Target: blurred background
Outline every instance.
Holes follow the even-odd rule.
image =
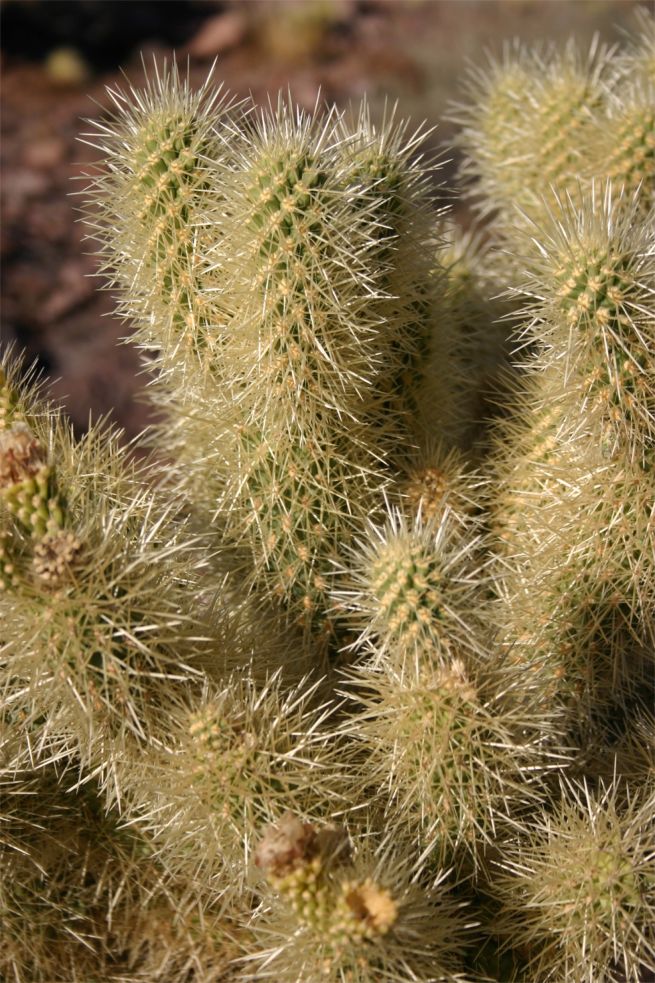
[[[430,139],[435,150],[447,147],[453,128],[442,119],[450,100],[459,97],[469,62],[482,64],[486,50],[497,53],[505,39],[561,41],[572,35],[584,46],[597,34],[611,43],[631,24],[636,5],[655,7],[640,0],[165,0],[0,0],[1,35],[2,127],[0,203],[2,259],[0,345],[16,344],[54,380],[53,392],[64,403],[77,430],[86,429],[89,417],[109,413],[132,437],[148,422],[148,409],[138,397],[145,383],[135,351],[117,342],[130,328],[111,316],[113,301],[93,273],[96,265],[76,212],[73,178],[91,170],[96,152],[75,139],[85,128],[81,118],[101,117],[110,104],[104,87],[122,83],[121,69],[136,87],[144,80],[141,58],[189,58],[192,80],[200,85],[214,57],[219,57],[217,76],[236,95],[252,94],[261,103],[287,87],[299,104],[311,109],[318,98],[344,106],[366,94],[378,116],[387,101],[398,102],[402,116],[439,125]],[[442,175],[452,187],[457,162],[451,153]]]

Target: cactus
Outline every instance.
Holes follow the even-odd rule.
[[[533,978],[550,980],[610,981],[624,979],[638,981],[655,968],[655,940],[653,936],[653,906],[655,901],[653,873],[652,801],[621,803],[615,784],[593,793],[585,784],[579,787],[565,785],[553,815],[544,815],[527,835],[509,846],[503,861],[503,874],[495,883],[503,904],[503,922],[499,929],[516,947],[527,946],[535,953],[526,970]]]
[[[464,174],[472,185],[472,192],[481,198],[480,210],[499,209],[500,215],[499,228],[516,226],[520,221],[513,207],[518,203],[527,214],[538,217],[544,214],[537,188],[548,198],[551,188],[563,195],[581,170],[582,146],[593,114],[605,105],[609,80],[609,51],[595,39],[586,57],[571,43],[562,52],[552,46],[528,52],[517,46],[505,48],[503,62],[492,61],[488,72],[474,70],[470,78],[468,102],[454,110],[453,117],[462,127],[459,141],[467,155]]]
[[[336,713],[333,704],[320,706],[316,698],[319,684],[304,682],[289,690],[283,687],[279,671],[260,687],[251,680],[228,677],[221,688],[207,686],[199,698],[179,709],[171,723],[165,746],[146,751],[138,761],[130,760],[120,772],[120,786],[123,790],[123,812],[133,826],[146,830],[163,868],[174,878],[186,877],[205,885],[207,897],[238,899],[245,890],[253,844],[262,825],[278,818],[291,805],[297,814],[318,818],[351,810],[351,802],[345,791],[348,787],[348,762],[353,754],[333,738],[327,720]]]
[[[144,88],[112,92],[114,109],[88,136],[103,156],[88,183],[84,213],[118,304],[154,377],[148,393],[160,421],[142,440],[153,452],[139,464],[110,427],[96,423],[79,439],[11,351],[0,368],[0,974],[19,983],[204,983],[269,979],[289,983],[508,983],[637,983],[655,971],[653,801],[654,490],[653,19],[642,11],[622,48],[512,48],[476,76],[459,108],[462,181],[476,198],[476,226],[461,233],[435,198],[436,164],[421,156],[425,133],[387,112],[379,125],[369,109],[301,111],[282,97],[266,111],[232,101],[211,79],[195,94],[176,67],[157,67]]]
[[[538,299],[525,312],[530,321],[526,331],[541,348],[532,366],[542,370],[552,362],[559,362],[562,394],[550,392],[548,403],[566,400],[570,389],[576,398],[568,412],[582,411],[590,420],[598,412],[598,438],[607,442],[610,449],[617,443],[630,449],[636,460],[645,461],[651,445],[653,398],[651,393],[652,325],[649,313],[654,287],[652,261],[652,225],[638,220],[639,197],[625,204],[622,193],[613,195],[611,182],[600,188],[592,184],[588,198],[583,197],[579,206],[570,199],[553,214],[550,228],[541,228],[540,256],[525,284],[525,294]]]
[[[459,654],[476,652],[482,644],[481,638],[484,628],[484,585],[477,574],[475,558],[476,538],[472,536],[462,539],[449,507],[446,492],[443,511],[436,522],[421,523],[419,513],[411,526],[400,512],[392,510],[385,527],[371,526],[343,569],[343,585],[334,591],[339,610],[358,634],[356,645],[370,652],[375,662],[384,659],[390,666],[400,668],[415,657],[435,664]]]
[[[289,813],[275,826],[265,832],[257,847],[257,863],[265,873],[272,892],[265,911],[253,925],[253,931],[270,947],[261,951],[254,964],[256,975],[251,974],[248,956],[241,979],[273,978],[287,983],[323,979],[366,981],[408,978],[413,980],[460,979],[458,972],[471,927],[462,906],[443,882],[443,874],[428,891],[415,882],[408,859],[386,839],[374,846],[358,843],[351,850],[346,831],[303,824]]]
[[[109,91],[115,108],[113,116],[84,137],[87,142],[101,150],[109,166],[91,182],[94,186],[94,207],[86,219],[100,245],[101,267],[120,296],[120,313],[138,327],[138,341],[146,350],[160,352],[169,373],[181,360],[184,365],[207,339],[210,318],[200,289],[199,252],[206,243],[202,220],[202,204],[213,188],[208,172],[217,165],[227,144],[215,131],[220,119],[239,115],[244,106],[230,102],[211,82],[211,71],[203,88],[195,94],[181,77],[176,65],[156,67],[144,90],[125,93],[119,89]],[[191,369],[197,371],[198,359],[192,358]]]
[[[31,405],[31,399],[6,372],[6,384],[19,413],[32,423],[14,422],[2,434],[0,456],[3,479],[3,550],[11,568],[11,582],[2,594],[3,651],[0,663],[0,687],[8,706],[18,708],[30,723],[30,740],[37,746],[62,740],[85,761],[99,753],[96,765],[107,768],[135,742],[153,738],[182,691],[200,680],[199,660],[207,649],[211,627],[182,600],[194,582],[198,584],[209,563],[198,536],[185,532],[179,506],[157,495],[120,447],[117,434],[94,428],[78,443],[56,411]],[[162,686],[168,695],[161,705]]]
[[[546,720],[538,721],[533,714],[522,712],[519,700],[511,700],[513,684],[507,673],[470,670],[461,658],[455,657],[438,665],[396,673],[360,672],[351,679],[360,706],[345,728],[347,734],[361,745],[365,753],[366,776],[375,794],[386,803],[387,826],[400,838],[415,837],[432,864],[475,870],[484,848],[531,803],[540,797],[534,780],[550,765],[545,747]]]
[[[643,189],[640,204],[645,214],[653,207],[655,180],[655,81],[638,79],[627,83],[618,93],[613,93],[608,102],[605,115],[594,118],[594,126],[588,135],[587,165],[583,173],[590,179],[605,174],[615,186],[624,188],[628,198]]]
[[[220,195],[205,194],[200,222],[211,237],[195,294],[212,307],[212,341],[195,392],[179,394],[163,368],[177,348],[165,340],[161,377],[167,414],[176,420],[166,433],[183,480],[189,475],[196,500],[211,514],[219,512],[224,542],[229,540],[237,569],[246,564],[246,582],[287,608],[291,620],[312,637],[333,637],[328,589],[332,561],[375,502],[375,494],[387,481],[384,462],[396,445],[409,439],[408,411],[400,405],[388,383],[420,344],[413,309],[399,304],[391,311],[390,281],[401,261],[411,268],[420,242],[410,220],[402,240],[411,243],[404,253],[394,244],[400,235],[385,227],[376,213],[376,200],[386,201],[384,168],[395,168],[396,222],[423,191],[420,177],[413,179],[408,159],[415,141],[403,146],[402,133],[391,123],[380,139],[377,162],[365,158],[370,138],[362,130],[354,137],[336,116],[315,122],[281,101],[276,109],[251,126],[247,137],[230,149],[237,162],[220,161]],[[101,180],[93,193],[106,201],[105,183]],[[400,366],[390,371],[389,358]]]

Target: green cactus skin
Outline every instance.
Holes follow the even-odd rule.
[[[655,848],[652,825],[652,800],[622,804],[614,785],[593,792],[586,786],[564,785],[561,803],[538,819],[528,833],[507,847],[494,888],[504,905],[500,930],[514,946],[523,947],[528,955],[528,977],[540,983],[566,981],[585,983],[612,983],[627,979],[636,983],[655,969],[655,941],[653,934],[655,895]]]
[[[18,582],[15,564],[12,554],[10,537],[3,535],[0,538],[0,590],[6,590],[16,586]]]

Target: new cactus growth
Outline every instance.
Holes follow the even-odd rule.
[[[484,590],[476,565],[475,550],[478,541],[474,536],[462,537],[459,526],[448,505],[448,492],[442,493],[442,513],[436,521],[421,522],[422,497],[419,501],[419,511],[411,525],[399,512],[392,510],[384,527],[369,525],[366,536],[351,553],[341,579],[345,582],[334,591],[339,609],[358,633],[357,646],[369,650],[377,662],[381,658],[400,671],[407,662],[413,664],[414,658],[436,664],[457,654],[475,652],[480,644],[485,599]]]
[[[654,725],[655,220],[653,214],[653,18],[643,12],[622,48],[509,48],[469,85],[469,102],[454,109],[466,158],[459,175],[475,199],[479,226],[460,233],[435,196],[436,168],[421,151],[425,132],[387,114],[379,124],[369,109],[301,111],[282,97],[265,112],[230,100],[211,79],[195,94],[176,67],[156,66],[144,90],[112,91],[114,109],[88,138],[103,154],[86,190],[85,216],[121,313],[154,376],[149,392],[158,415],[147,462],[137,466],[117,434],[98,424],[78,440],[10,351],[0,369],[0,971],[15,983],[210,983],[267,979],[287,983],[640,983],[655,971]]]

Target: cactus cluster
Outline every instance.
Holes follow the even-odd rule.
[[[111,429],[99,424],[78,440],[12,351],[3,354],[0,395],[0,977],[18,983],[205,983],[269,980],[292,983],[641,983],[655,974],[655,168],[655,26],[643,12],[622,47],[508,49],[485,71],[476,72],[452,116],[459,122],[460,181],[476,226],[462,233],[438,199],[438,166],[421,150],[425,132],[391,116],[375,124],[368,109],[300,111],[286,98],[264,111],[226,97],[211,79],[195,94],[175,66],[156,66],[145,90],[114,91],[114,111],[85,136],[103,155],[84,191],[84,212],[101,264],[154,378],[148,391],[159,421],[143,441],[152,453],[136,458]]]

